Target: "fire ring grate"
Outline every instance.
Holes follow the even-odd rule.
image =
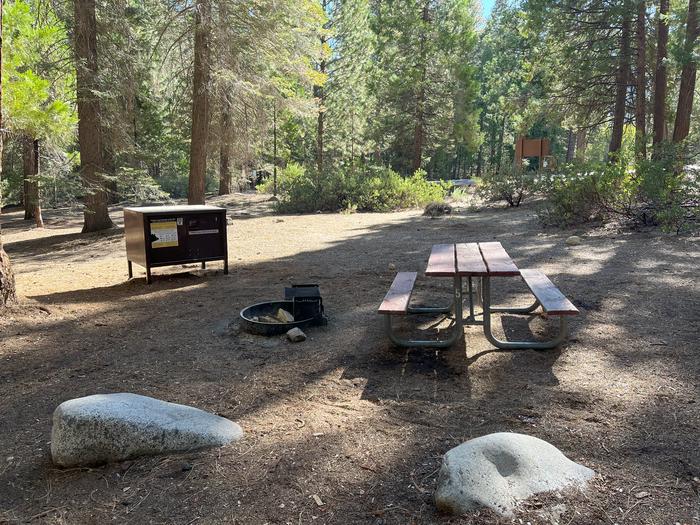
[[[291,329],[296,327],[301,329],[315,324],[319,324],[318,319],[313,317],[306,319],[285,323],[279,322],[275,323],[256,320],[253,319],[257,317],[267,316],[274,317],[277,311],[281,308],[289,312],[293,311],[294,301],[273,301],[269,302],[264,302],[249,306],[243,309],[240,313],[242,324],[242,328],[248,332],[259,335],[271,336],[284,334]]]

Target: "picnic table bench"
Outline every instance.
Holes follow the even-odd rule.
[[[578,310],[551,281],[544,273],[536,269],[518,269],[499,241],[478,243],[438,244],[433,246],[425,273],[426,277],[451,277],[453,281],[453,301],[449,307],[410,307],[410,301],[417,277],[417,272],[398,272],[378,311],[385,316],[386,331],[391,341],[400,346],[449,347],[462,336],[464,325],[482,325],[485,336],[496,348],[509,349],[519,349],[528,348],[543,349],[556,347],[566,340],[568,334],[567,317],[578,314]],[[492,313],[530,314],[539,307],[549,316],[559,317],[559,334],[551,341],[502,341],[494,335],[491,328]],[[443,340],[408,340],[400,338],[391,326],[393,316],[420,313],[450,313],[454,316],[455,324],[451,336]],[[525,307],[496,307],[491,305],[491,277],[521,277],[534,297],[534,303]],[[468,288],[469,316],[463,319],[463,278],[467,279]],[[475,313],[475,305],[481,306],[481,313]],[[483,318],[477,321],[477,315]]]

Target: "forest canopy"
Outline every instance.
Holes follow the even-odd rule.
[[[282,190],[295,212],[358,206],[369,210],[420,203],[441,196],[420,181],[496,176],[513,170],[515,140],[521,136],[549,138],[557,164],[657,161],[672,159],[660,169],[678,173],[678,165],[694,164],[700,151],[700,118],[692,111],[698,55],[697,1],[593,0],[498,0],[485,20],[477,0],[111,0],[5,0],[3,11],[3,202],[24,204],[26,218],[41,224],[41,207],[85,203],[87,231],[111,226],[105,207],[120,201],[144,202],[187,197],[190,203],[204,202],[206,193],[224,194],[262,183],[263,190]]]

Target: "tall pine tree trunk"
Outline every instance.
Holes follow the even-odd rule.
[[[630,17],[629,10],[625,9],[623,16],[620,43],[620,49],[619,62],[616,83],[616,93],[613,120],[613,126],[609,149],[612,158],[620,149],[622,144],[626,111],[626,105],[627,93],[629,82],[630,60]],[[625,2],[627,8],[628,2]]]
[[[646,53],[646,0],[637,0],[636,31],[635,29],[636,43],[636,89],[635,112],[635,150],[638,158],[646,159],[646,151]]]
[[[684,47],[684,63],[682,68],[681,77],[675,122],[673,134],[673,142],[678,143],[684,140],[689,134],[690,125],[697,72],[697,62],[693,53],[700,31],[700,27],[698,23],[698,0],[689,0],[687,18],[686,35]]]
[[[75,41],[77,102],[79,122],[78,127],[78,134],[80,149],[81,173],[85,194],[84,221],[83,232],[99,231],[114,226],[108,214],[108,201],[103,174],[103,165],[100,122],[100,106],[97,94],[99,86],[98,79],[98,72],[95,0],[74,0]]]
[[[273,107],[273,195],[277,197],[278,189],[277,164],[278,160],[277,158],[278,154],[277,135],[277,102],[275,99]]]
[[[572,129],[568,129],[567,134],[567,143],[566,158],[566,162],[568,163],[572,162],[574,158],[575,148],[575,137],[574,133]]]
[[[114,204],[119,201],[119,196],[116,177],[116,162],[114,149],[112,146],[112,141],[108,130],[102,129],[103,159],[103,171],[106,176],[105,181],[105,188],[107,192],[108,204]]]
[[[411,169],[412,173],[421,168],[423,151],[425,139],[426,91],[425,86],[427,79],[426,35],[427,27],[426,27],[430,20],[429,11],[429,3],[426,3],[422,12],[423,29],[420,38],[420,58],[421,76],[416,101],[416,118],[414,130],[412,160]]]
[[[230,149],[231,151],[230,138],[232,131],[231,120],[231,108],[226,97],[224,97],[221,113],[220,133],[219,170],[219,195],[227,195],[231,193]]]
[[[316,146],[316,161],[318,174],[317,185],[318,194],[320,195],[323,178],[324,166],[324,157],[325,109],[325,91],[323,85],[316,85],[314,88],[314,94],[318,103]],[[322,57],[319,63],[318,70],[321,75],[326,75],[327,63],[325,57]],[[326,13],[331,0],[321,0],[321,7]],[[327,37],[323,34],[320,38],[321,49],[325,49],[327,42]]]
[[[416,120],[414,129],[411,171],[413,173],[421,167],[425,133],[425,97],[424,82],[421,82],[421,87],[418,94],[416,113]],[[423,74],[423,79],[425,79],[425,71]]]
[[[24,209],[24,220],[34,220],[33,210],[29,205],[28,207],[29,196],[32,190],[31,187],[31,182],[26,174],[25,161],[25,156],[24,145],[22,142],[22,154],[23,172],[22,191],[22,195],[21,204]]]
[[[504,138],[505,132],[506,116],[504,115],[501,122],[498,142],[496,156],[496,163],[497,161],[496,169],[496,173],[500,173],[502,164],[502,158]],[[541,169],[541,166],[538,166],[538,169]]]
[[[496,163],[496,134],[495,117],[490,125],[489,155],[488,163],[488,167],[492,174]]]
[[[316,157],[318,176],[322,177],[324,166],[324,139],[325,127],[324,88],[321,86],[316,86],[316,96],[318,100],[317,131]],[[325,62],[322,59],[319,70],[321,73],[325,73]]]
[[[323,86],[318,85],[314,87],[314,95],[317,99],[318,103],[317,126],[316,162],[317,166],[319,181],[319,189],[324,169],[324,152],[325,114],[325,91]],[[319,64],[319,72],[325,76],[326,71],[326,63],[325,59],[322,59]],[[326,40],[324,36],[321,39],[321,44],[325,45]]]
[[[24,209],[24,220],[35,220],[34,208],[31,204],[34,191],[33,185],[35,181],[33,178],[35,174],[34,166],[35,160],[33,146],[33,139],[25,136],[20,138],[20,142],[22,150],[22,170],[23,176],[22,183],[22,205]]]
[[[579,129],[576,134],[576,150],[575,157],[577,161],[581,162],[585,162],[585,154],[587,146],[587,129]]]
[[[658,158],[659,150],[659,146],[666,140],[666,125],[665,121],[666,115],[667,71],[666,61],[667,57],[667,52],[669,28],[668,24],[669,0],[660,0],[658,19],[657,40],[657,51],[654,87],[653,130],[653,135],[654,155]]]
[[[210,96],[209,92],[211,75],[210,66],[210,45],[209,38],[211,11],[210,0],[197,0],[195,6],[194,49],[193,90],[192,124],[191,135],[189,183],[188,192],[188,204],[204,204],[205,199],[206,167],[210,120]]]
[[[25,211],[25,220],[30,219],[35,220],[37,228],[44,228],[40,200],[38,175],[39,173],[39,141],[29,136],[22,137],[23,161],[23,173],[25,184],[25,197],[24,201]]]
[[[10,260],[3,248],[2,233],[0,228],[0,308],[1,308],[16,301],[15,284],[14,276]],[[3,0],[0,0],[0,108],[2,99],[2,22]],[[2,181],[2,158],[4,139],[4,135],[2,131],[2,112],[0,112],[0,182]],[[2,209],[2,184],[0,183],[0,214]]]
[[[480,177],[482,173],[483,153],[483,139],[479,146],[477,157],[476,170],[475,176]],[[479,130],[483,130],[484,126],[484,116],[485,110],[480,111],[479,122]]]

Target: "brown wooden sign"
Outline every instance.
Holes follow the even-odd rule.
[[[543,138],[530,138],[520,137],[516,140],[515,151],[515,164],[517,168],[522,166],[523,159],[527,158],[536,157],[539,159],[539,166],[542,167],[542,160],[550,155],[550,143],[549,139]]]

